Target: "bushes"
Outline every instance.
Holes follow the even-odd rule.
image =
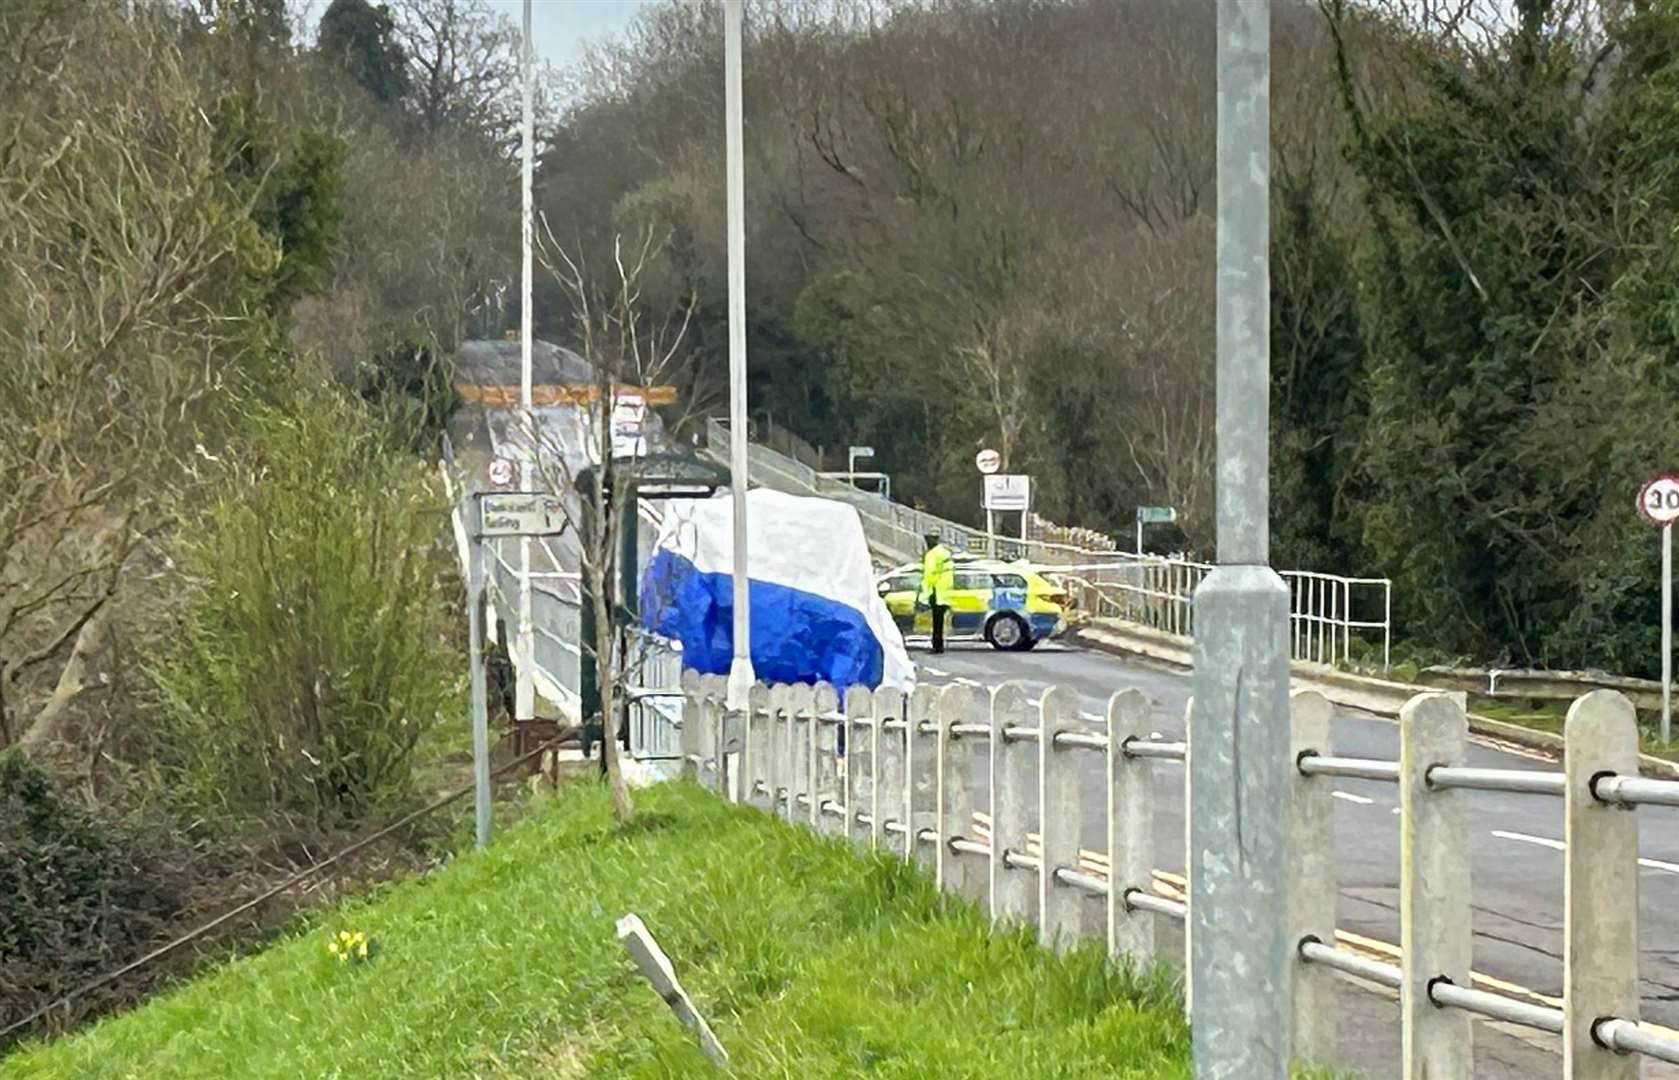
[[[15,749],[0,752],[0,971],[0,1027],[18,1019],[35,1007],[98,973],[155,936],[157,928],[179,912],[183,900],[173,879],[162,865],[162,845],[142,832],[108,821],[61,798],[47,775]]]
[[[309,815],[320,824],[359,819],[408,788],[412,756],[422,736],[456,704],[464,660],[450,643],[455,616],[444,547],[446,501],[424,469],[363,408],[338,391],[318,387],[301,390],[287,407],[255,407],[202,509],[186,515],[172,553],[185,583],[181,616],[155,650],[149,669],[163,699],[167,743],[182,794],[200,807],[241,816],[276,811]]]

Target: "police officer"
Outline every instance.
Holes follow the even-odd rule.
[[[954,588],[954,567],[952,554],[937,534],[927,534],[924,538],[926,545],[922,566],[922,579],[918,602],[930,609],[932,624],[932,641],[931,650],[935,655],[944,652],[944,622],[949,609],[949,597]]]

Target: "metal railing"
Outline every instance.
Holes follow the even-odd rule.
[[[1473,1076],[1471,1014],[1560,1036],[1572,1078],[1627,1077],[1630,1053],[1679,1064],[1679,1033],[1639,1022],[1638,817],[1630,808],[1679,805],[1679,783],[1639,778],[1636,716],[1628,700],[1614,691],[1596,691],[1575,701],[1566,726],[1565,772],[1467,768],[1468,721],[1460,700],[1446,694],[1418,694],[1402,711],[1400,761],[1336,757],[1330,748],[1330,703],[1315,691],[1292,696],[1290,900],[1283,917],[1294,952],[1290,1044],[1294,1060],[1322,1063],[1334,1060],[1339,972],[1398,989],[1407,1078]],[[1155,761],[1185,762],[1189,744],[1153,736],[1150,702],[1138,689],[1115,693],[1101,718],[1080,713],[1078,693],[1054,687],[1032,704],[1023,685],[920,687],[910,694],[854,688],[843,699],[829,686],[754,686],[744,711],[725,710],[723,678],[687,676],[680,750],[685,773],[729,798],[920,864],[941,887],[974,897],[998,923],[1035,923],[1042,944],[1056,947],[1082,934],[1084,897],[1103,898],[1109,955],[1146,965],[1157,952],[1155,918],[1191,919],[1193,883],[1154,869]],[[1472,970],[1469,791],[1499,791],[1559,800],[1567,831],[1562,999],[1525,999]],[[1402,818],[1400,919],[1409,929],[1404,952],[1337,930],[1332,784],[1325,777],[1352,777],[1397,785]],[[1078,838],[1088,801],[1105,808],[1107,849],[1083,850]],[[1192,999],[1199,973],[1190,965],[1187,992]],[[982,766],[988,792],[983,809],[979,797]]]
[[[748,444],[748,465],[751,481],[779,490],[845,501],[858,510],[868,542],[878,551],[905,562],[918,558],[926,536],[936,534],[957,552],[986,553],[1008,561],[1023,561],[1069,585],[1082,609],[1184,637],[1193,637],[1193,593],[1212,566],[1175,557],[1085,549],[1039,541],[998,537],[867,493],[763,446]],[[1279,571],[1290,588],[1290,641],[1292,659],[1328,664],[1350,662],[1355,637],[1380,645],[1384,672],[1390,666],[1392,594],[1390,579],[1351,577],[1308,571]],[[729,434],[726,425],[714,418],[707,422],[707,443],[713,454],[727,455]]]

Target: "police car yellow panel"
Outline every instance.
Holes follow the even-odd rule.
[[[1023,565],[957,557],[946,625],[947,638],[984,640],[997,649],[1026,650],[1066,629],[1067,598],[1062,588]],[[916,610],[921,578],[921,566],[913,564],[896,569],[878,580],[878,589],[900,630],[906,634],[931,634],[931,612],[925,609]]]

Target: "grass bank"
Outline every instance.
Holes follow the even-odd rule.
[[[690,785],[668,785],[641,794],[642,819],[628,831],[613,828],[602,791],[586,782],[564,790],[482,854],[467,856],[426,880],[406,882],[327,912],[262,954],[233,962],[134,1011],[53,1044],[26,1047],[0,1062],[0,1077],[655,1077],[708,1075],[712,1069],[630,965],[612,930],[617,917],[634,910],[656,934],[744,1076],[1188,1077],[1188,1034],[1168,979],[1116,972],[1093,946],[1057,958],[1038,950],[1026,932],[992,932],[973,908],[945,897],[895,860],[864,858],[751,810],[729,807]],[[375,943],[369,963],[341,965],[325,947],[339,929],[362,931]]]
[[[1573,703],[1565,701],[1550,701],[1498,699],[1482,696],[1471,698],[1470,712],[1535,730],[1557,735],[1563,735],[1568,708]],[[1640,748],[1643,753],[1679,763],[1679,740],[1663,743],[1658,732],[1648,721],[1639,724]]]

